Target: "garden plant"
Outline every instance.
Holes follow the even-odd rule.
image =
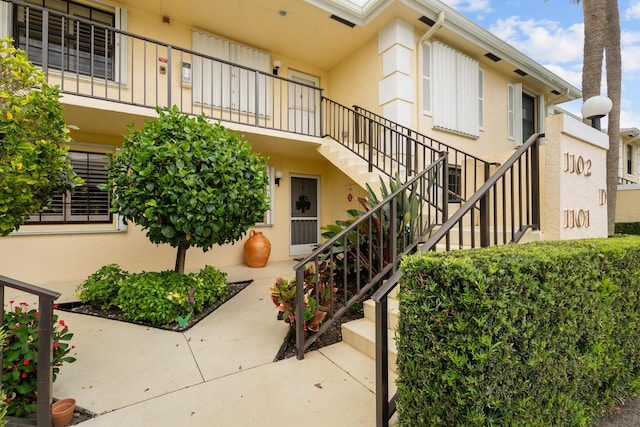
[[[116,308],[121,310],[123,318],[130,321],[148,323],[159,326],[167,326],[175,322],[183,329],[192,315],[201,311],[206,307],[216,302],[222,301],[227,295],[229,287],[226,281],[226,274],[211,266],[206,266],[197,273],[181,274],[174,271],[130,273],[123,270],[115,263],[103,267],[86,279],[77,289],[78,297],[82,302],[104,310]]]
[[[119,213],[125,221],[132,221],[145,229],[149,240],[155,244],[166,243],[177,249],[175,272],[184,273],[186,250],[193,246],[208,250],[215,244],[233,243],[241,239],[249,228],[262,221],[264,213],[269,207],[269,200],[265,193],[268,182],[266,159],[253,152],[251,146],[239,133],[231,131],[220,124],[209,122],[204,115],[193,117],[183,114],[175,106],[170,109],[156,108],[159,118],[148,122],[138,132],[130,126],[123,145],[115,154],[110,155],[107,184],[102,185],[100,189],[112,191],[114,196],[112,210]]]
[[[2,353],[2,391],[6,407],[7,415],[20,417],[36,411],[37,405],[38,339],[38,310],[29,306],[26,302],[17,303],[11,299],[8,309],[4,311],[3,326],[7,336],[3,338]],[[58,316],[54,313],[52,334],[53,338],[52,358],[53,380],[55,381],[63,363],[73,363],[76,359],[68,354],[75,348],[69,343],[73,336],[64,320],[58,320]]]
[[[69,148],[66,144],[70,141],[69,130],[64,121],[62,106],[59,101],[60,96],[58,88],[47,83],[42,72],[29,62],[24,51],[14,48],[10,39],[2,38],[0,42],[0,178],[0,236],[5,236],[17,229],[27,221],[32,214],[42,211],[51,201],[53,193],[71,190],[82,183],[82,179],[76,176],[66,158]]]

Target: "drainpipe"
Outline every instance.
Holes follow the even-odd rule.
[[[431,27],[419,40],[417,46],[417,73],[418,87],[416,111],[416,129],[421,133],[421,124],[423,93],[422,69],[423,63],[423,53],[422,44],[433,36],[437,30],[441,28],[445,19],[445,14],[442,10],[438,15],[436,22]]]

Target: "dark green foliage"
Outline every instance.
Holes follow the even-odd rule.
[[[143,130],[135,131],[130,128],[122,148],[110,157],[111,162],[108,172],[108,184],[100,187],[114,191],[113,211],[121,214],[125,220],[133,221],[147,231],[148,239],[155,244],[166,243],[179,249],[175,271],[184,272],[184,254],[189,247],[196,246],[206,251],[215,244],[232,243],[242,238],[248,228],[263,220],[263,215],[270,205],[265,191],[268,183],[266,159],[253,152],[248,142],[238,133],[230,130],[217,123],[209,123],[205,116],[192,117],[182,114],[176,106],[167,110],[156,109],[159,115],[157,120],[146,122]]]
[[[592,419],[621,400],[638,394],[640,386],[640,238],[630,237],[593,240],[537,243],[406,257],[404,261],[400,297],[400,323],[398,331],[398,379],[400,424],[407,426],[588,426]]]
[[[615,223],[615,234],[634,235],[640,235],[640,222],[625,222],[623,223]]]
[[[190,313],[197,313],[207,306],[224,299],[228,292],[228,285],[226,281],[226,274],[211,266],[206,266],[197,274],[181,274],[173,271],[149,272],[130,274],[122,270],[117,265],[113,264],[101,268],[78,287],[78,296],[82,302],[104,309],[116,307],[120,308],[124,317],[128,320],[145,322],[161,326],[165,326]]]
[[[95,273],[89,276],[77,289],[79,298],[83,303],[92,305],[104,310],[116,307],[118,294],[123,281],[128,278],[129,273],[123,270],[116,264],[111,264],[102,267]]]

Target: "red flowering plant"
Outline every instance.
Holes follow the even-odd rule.
[[[14,305],[15,301],[10,301],[9,309],[5,309],[3,321],[3,327],[7,334],[2,343],[3,366],[2,375],[2,390],[4,394],[8,415],[18,417],[36,411],[37,405],[38,318],[39,312],[24,302]],[[68,331],[68,327],[63,320],[58,320],[58,316],[54,314],[52,331],[53,339],[52,358],[53,380],[55,380],[63,363],[73,363],[76,359],[68,355],[74,347],[68,343],[74,335]]]

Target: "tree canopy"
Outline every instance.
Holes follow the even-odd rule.
[[[166,243],[178,249],[175,271],[184,272],[185,251],[193,245],[206,251],[216,244],[232,243],[240,239],[249,228],[261,221],[270,204],[265,192],[268,182],[266,159],[253,152],[251,146],[239,133],[231,131],[220,124],[209,122],[204,115],[193,117],[183,114],[175,106],[170,109],[156,108],[159,118],[148,122],[138,132],[130,126],[122,147],[110,156],[107,184],[101,188],[112,190],[114,194],[113,211],[121,214],[124,219],[132,221],[146,230],[150,241],[157,244]]]

